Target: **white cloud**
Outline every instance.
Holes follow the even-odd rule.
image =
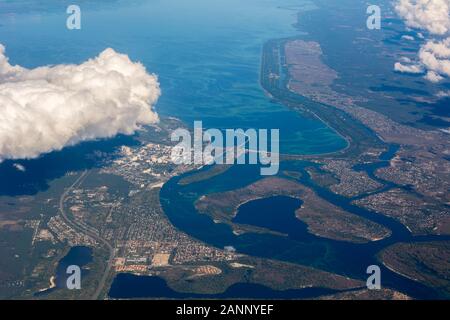
[[[394,66],[394,70],[398,72],[405,73],[409,73],[416,74],[423,73],[424,70],[423,69],[420,65],[406,65],[399,62],[396,62]]]
[[[426,30],[432,34],[443,35],[450,31],[450,19],[449,15],[450,9],[450,0],[399,0],[396,2],[395,9],[400,17],[404,19],[407,26],[413,28]]]
[[[447,38],[441,41],[427,41],[421,48],[419,54],[419,58],[421,62],[425,67],[428,71],[427,79],[442,80],[443,76],[450,77],[450,37]]]
[[[450,90],[446,91],[439,91],[436,95],[437,97],[442,98],[446,98],[450,97]]]
[[[401,38],[405,40],[412,41],[416,40],[415,39],[413,36],[407,35],[403,35]]]
[[[444,78],[435,72],[431,71],[428,71],[424,77],[427,80],[434,83],[437,83],[443,80]]]
[[[35,158],[42,154],[84,141],[112,137],[119,133],[132,134],[142,125],[158,122],[158,115],[152,108],[161,94],[157,76],[147,73],[143,64],[131,62],[127,55],[120,54],[111,49],[106,49],[97,57],[78,65],[66,65],[46,66],[33,69],[27,69],[20,66],[11,66],[5,54],[5,49],[0,43],[0,161],[6,159]]]
[[[408,66],[396,63],[394,69],[399,72],[419,73],[419,66],[425,74],[424,78],[429,81],[436,83],[441,81],[446,77],[450,77],[450,37],[448,37],[450,30],[450,0],[396,0],[395,8],[398,14],[405,20],[405,24],[409,27],[428,31],[432,35],[439,39],[427,40],[422,44],[418,55],[419,65]],[[424,37],[419,31],[418,36],[422,40]]]
[[[410,58],[406,57],[402,57],[401,56],[400,61],[406,63],[411,63],[412,61]]]
[[[26,169],[23,165],[16,163],[14,163],[13,166],[14,168],[21,172],[25,172],[26,170]]]

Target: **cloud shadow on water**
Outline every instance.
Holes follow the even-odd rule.
[[[36,159],[26,160],[6,160],[0,164],[0,196],[15,196],[34,195],[39,192],[46,191],[49,187],[49,182],[63,176],[68,172],[96,168],[102,165],[105,156],[112,156],[114,151],[119,147],[123,145],[131,146],[140,144],[135,135],[133,136],[119,135],[111,139],[104,139],[81,143],[75,146],[67,147],[60,151],[51,152]],[[18,164],[24,167],[25,171],[18,170],[14,164]]]

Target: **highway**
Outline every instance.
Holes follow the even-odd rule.
[[[115,251],[113,246],[106,240],[102,238],[94,228],[90,227],[83,223],[78,221],[75,219],[71,220],[68,216],[65,210],[64,205],[67,198],[71,191],[77,187],[79,187],[88,174],[86,169],[69,188],[67,188],[61,196],[59,202],[59,210],[61,217],[67,225],[68,225],[78,232],[82,233],[94,239],[99,243],[104,245],[109,251],[109,256],[106,267],[101,278],[99,283],[94,293],[91,298],[93,300],[97,300],[99,297],[104,287],[111,270],[115,255]]]

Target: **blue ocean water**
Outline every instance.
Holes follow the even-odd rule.
[[[272,102],[265,94],[259,84],[260,59],[262,46],[268,39],[288,37],[298,33],[293,26],[298,11],[309,3],[304,0],[191,0],[78,1],[82,11],[82,31],[68,31],[65,26],[67,15],[65,11],[69,1],[0,1],[0,42],[6,46],[11,62],[31,68],[50,64],[79,63],[93,57],[108,47],[129,55],[132,60],[141,61],[149,71],[158,74],[163,93],[156,110],[162,115],[178,117],[190,125],[196,120],[202,120],[205,127],[232,128],[280,128],[282,152],[307,154],[329,152],[344,148],[345,141],[321,122],[304,117],[282,105]],[[238,167],[221,176],[207,182],[207,186],[201,183],[182,189],[173,181],[162,190],[164,208],[172,222],[180,229],[206,242],[216,246],[233,245],[244,253],[301,263],[359,277],[365,276],[363,265],[376,262],[374,254],[395,240],[412,240],[399,225],[382,217],[377,218],[362,210],[354,213],[383,221],[394,232],[393,237],[382,242],[361,246],[320,239],[305,234],[302,240],[264,235],[245,235],[237,238],[227,226],[214,224],[208,217],[198,215],[192,207],[189,191],[201,193],[227,190],[248,184],[258,176],[258,167]],[[65,158],[54,155],[37,160],[36,171],[32,171],[34,161],[27,164],[27,179],[36,179],[35,174],[42,168],[50,168],[48,160],[56,160],[59,165]],[[410,293],[418,292],[421,288],[384,270],[389,276],[385,278],[391,284]],[[4,163],[0,167],[0,194],[6,190],[14,190],[15,172],[5,178]],[[326,199],[343,206],[349,206],[345,201],[318,189]],[[54,173],[48,171],[42,179],[52,178]],[[62,175],[65,168],[57,168]],[[78,163],[73,169],[82,168]],[[84,148],[74,150],[82,153]],[[422,296],[429,293],[425,290]]]
[[[192,0],[79,1],[82,14],[82,30],[67,30],[66,25],[68,1],[48,1],[5,2],[0,8],[0,42],[7,47],[7,53],[12,63],[31,68],[49,64],[79,63],[93,57],[108,47],[129,55],[132,60],[141,61],[149,71],[158,74],[163,94],[156,108],[160,114],[177,117],[192,126],[194,120],[202,120],[205,127],[228,128],[280,128],[281,151],[291,153],[319,153],[333,151],[345,147],[346,142],[333,131],[317,120],[307,119],[279,104],[270,101],[259,85],[260,58],[262,46],[266,40],[295,35],[296,14],[302,8],[307,9],[312,6],[307,0],[246,0]]]

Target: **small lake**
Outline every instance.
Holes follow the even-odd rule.
[[[69,275],[66,272],[67,268],[72,265],[76,265],[82,268],[81,272],[82,277],[88,274],[88,270],[83,270],[83,267],[90,263],[93,259],[92,252],[92,248],[87,247],[83,246],[78,246],[76,247],[72,247],[64,258],[60,260],[57,268],[56,281],[57,288],[66,288],[66,282]]]
[[[77,246],[71,248],[67,254],[59,261],[56,271],[56,287],[52,288],[36,293],[35,296],[39,296],[47,294],[55,290],[61,289],[65,289],[68,276],[71,276],[66,273],[68,267],[72,265],[78,265],[81,269],[81,279],[88,274],[89,271],[82,268],[93,261],[93,253],[92,248],[87,247],[83,246]]]
[[[274,196],[248,202],[240,206],[236,216],[232,221],[235,223],[251,225],[268,229],[286,234],[290,237],[299,240],[305,240],[312,237],[308,232],[307,225],[297,218],[295,215],[296,210],[300,208],[302,204],[302,201],[298,199],[286,196]]]

